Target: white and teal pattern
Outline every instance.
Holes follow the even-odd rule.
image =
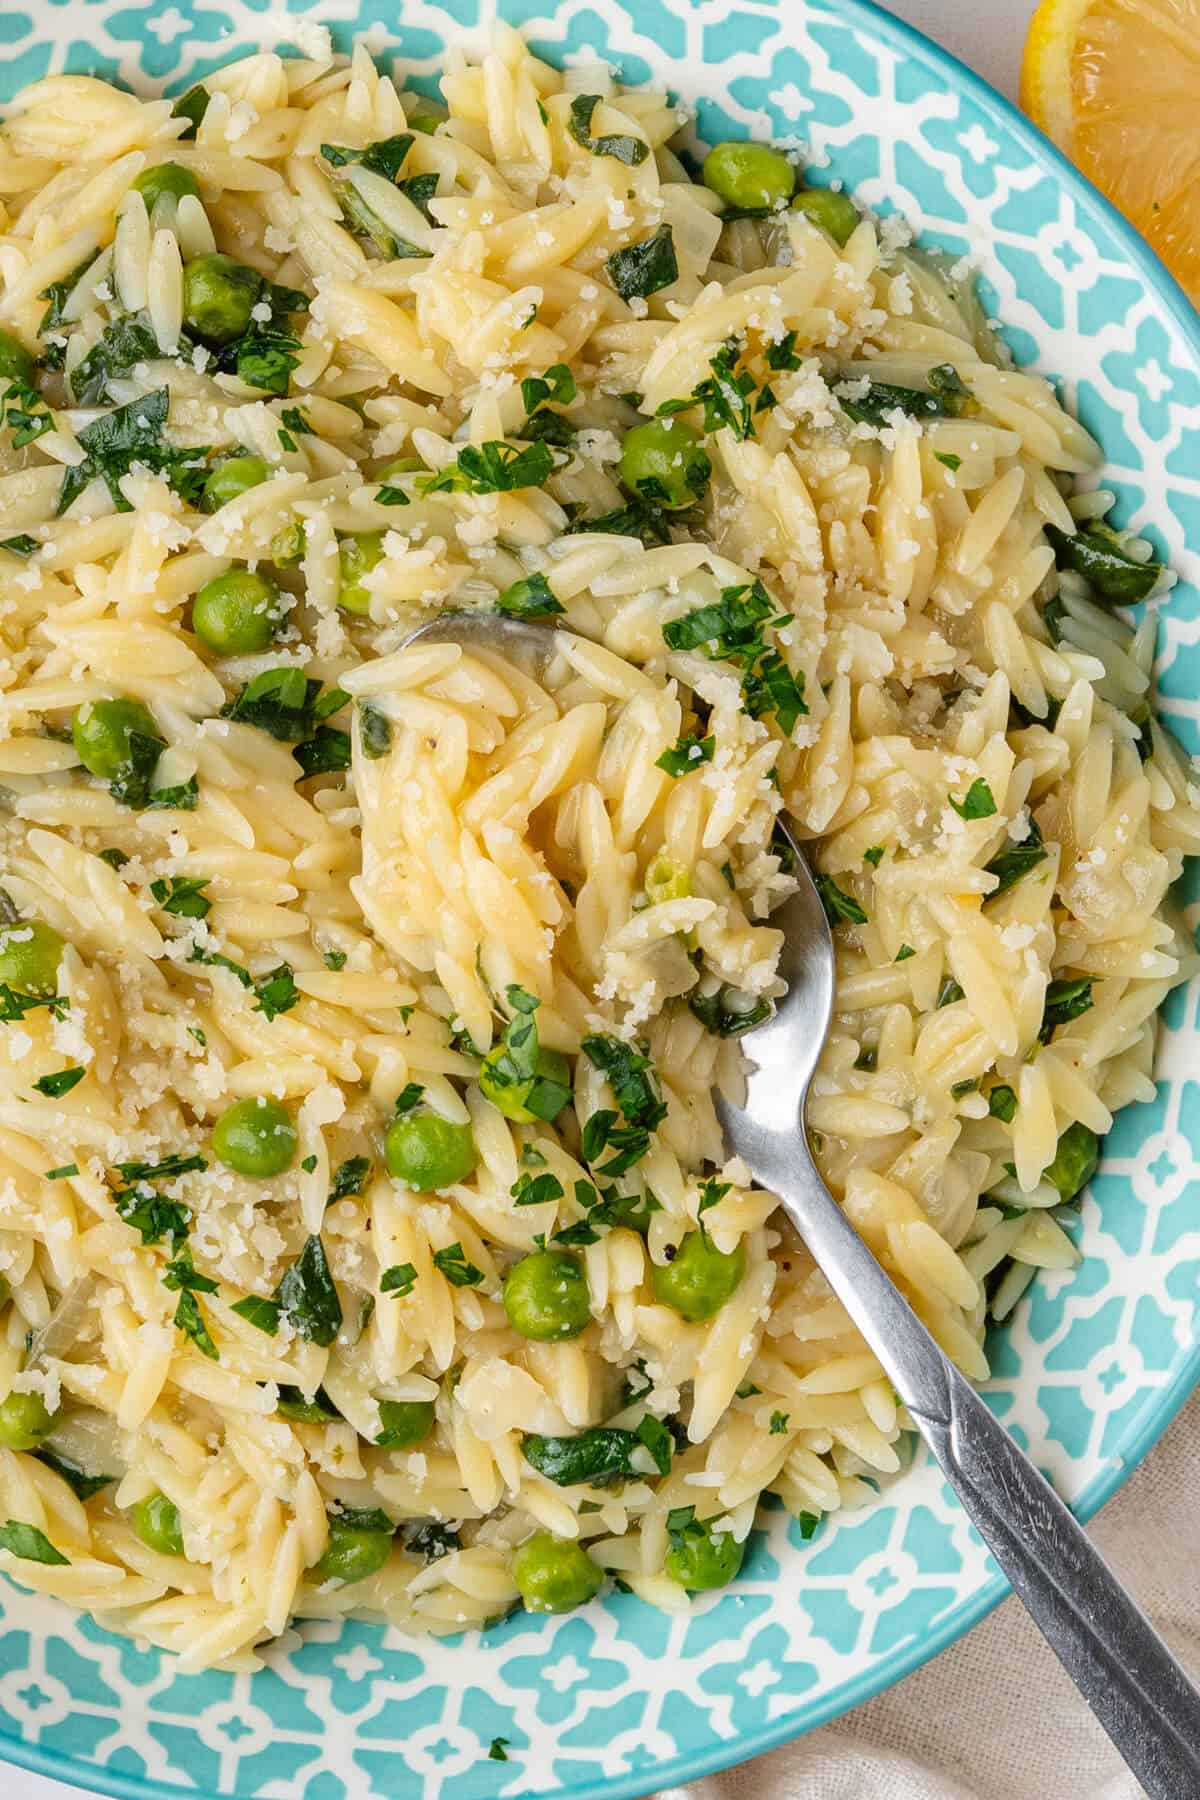
[[[517,1615],[480,1639],[407,1641],[368,1626],[311,1624],[270,1653],[270,1671],[255,1677],[180,1677],[168,1659],[109,1636],[51,1603],[0,1583],[0,1756],[132,1800],[164,1800],[184,1792],[262,1800],[474,1800],[507,1795],[623,1800],[738,1760],[847,1709],[959,1635],[1000,1596],[999,1578],[933,1469],[922,1459],[873,1509],[825,1527],[808,1546],[781,1512],[769,1516],[736,1587],[675,1622],[622,1594],[562,1620]],[[1115,216],[997,97],[892,19],[852,0],[581,0],[539,13],[539,0],[501,0],[500,9],[551,61],[592,51],[636,83],[654,76],[698,102],[704,132],[799,138],[872,208],[902,211],[935,242],[978,257],[1016,357],[1058,377],[1107,452],[1122,517],[1142,527],[1186,579],[1169,597],[1162,628],[1162,704],[1189,750],[1200,748],[1200,559],[1185,546],[1200,543],[1200,326],[1181,295]],[[1158,1101],[1123,1114],[1082,1216],[1080,1273],[1041,1279],[994,1351],[994,1406],[1083,1512],[1095,1509],[1159,1433],[1200,1372],[1200,1046],[1194,989],[1173,997]],[[137,86],[181,88],[235,53],[288,42],[289,8],[275,0],[25,0],[0,16],[0,94],[55,68],[107,73]],[[445,47],[477,29],[487,0],[327,0],[289,13],[331,25],[340,41],[368,26],[431,86]],[[508,1762],[487,1760],[495,1736],[509,1739]]]

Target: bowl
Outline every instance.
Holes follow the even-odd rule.
[[[809,1544],[782,1510],[766,1513],[737,1585],[675,1620],[619,1592],[577,1614],[546,1620],[522,1612],[481,1636],[415,1641],[364,1623],[311,1623],[273,1648],[260,1674],[183,1676],[165,1656],[112,1636],[55,1603],[0,1582],[0,1758],[126,1800],[196,1795],[333,1800],[399,1793],[470,1800],[505,1794],[620,1800],[694,1779],[774,1746],[855,1706],[955,1640],[1001,1599],[1006,1586],[933,1465],[920,1453],[873,1507],[832,1518]],[[1136,524],[1181,575],[1162,610],[1159,705],[1190,752],[1198,749],[1200,562],[1200,474],[1200,319],[1152,254],[1106,202],[999,96],[918,34],[859,0],[725,0],[697,9],[687,0],[613,0],[538,14],[535,0],[501,0],[498,8],[551,61],[599,55],[633,84],[656,79],[698,106],[702,134],[802,140],[820,181],[838,178],[877,213],[903,213],[927,241],[978,263],[988,310],[1002,321],[1013,357],[1051,376],[1104,447],[1121,523]],[[1102,1504],[1156,1440],[1200,1376],[1200,1241],[1189,1193],[1200,1153],[1200,1088],[1188,1079],[1197,997],[1195,983],[1168,1003],[1156,1101],[1122,1112],[1081,1213],[1079,1270],[1040,1278],[992,1346],[991,1404],[1084,1518]],[[181,0],[166,9],[129,0],[69,0],[34,12],[9,11],[0,38],[0,96],[55,68],[106,74],[143,90],[181,91],[221,62],[329,23],[340,48],[360,29],[431,92],[446,45],[480,37],[481,0],[435,0],[397,13],[373,0],[334,0],[321,10]],[[508,1740],[507,1762],[488,1758],[495,1737]]]

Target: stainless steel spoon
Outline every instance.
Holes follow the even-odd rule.
[[[744,1160],[757,1182],[774,1192],[887,1375],[999,1565],[1126,1762],[1153,1800],[1196,1800],[1200,1795],[1200,1694],[1059,1498],[935,1342],[824,1185],[813,1162],[805,1134],[804,1101],[829,1028],[834,997],[834,950],[830,927],[805,860],[792,839],[800,885],[770,920],[785,933],[780,975],[788,986],[772,1017],[742,1039],[751,1066],[744,1107],[716,1100],[729,1149]],[[406,642],[438,638],[490,649],[544,666],[555,650],[553,628],[481,613],[448,613],[420,628]]]

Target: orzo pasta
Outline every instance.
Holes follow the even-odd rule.
[[[436,108],[368,57],[250,55],[174,104],[56,75],[21,93],[2,131],[0,543],[0,1021],[0,1542],[5,1570],[199,1666],[244,1667],[293,1617],[363,1612],[434,1632],[586,1601],[609,1575],[670,1609],[734,1575],[764,1490],[807,1521],[863,1500],[902,1459],[896,1397],[812,1262],[722,1147],[710,1096],[739,1082],[739,1035],[770,1009],[780,940],[769,915],[793,879],[775,821],[784,809],[811,851],[838,939],[839,1009],[808,1112],[823,1171],[856,1223],[957,1363],[984,1377],[983,1333],[1037,1272],[1075,1260],[1063,1222],[1118,1106],[1150,1095],[1156,1008],[1193,965],[1166,891],[1200,838],[1192,771],[1149,714],[1154,625],[1114,610],[1169,586],[1144,544],[1109,528],[1094,443],[1041,379],[1011,368],[964,278],[767,146],[719,146],[700,169],[676,104],[585,67],[557,73],[501,26],[480,65],[452,56]],[[497,609],[564,628],[544,677],[492,654],[405,636],[443,607]]]

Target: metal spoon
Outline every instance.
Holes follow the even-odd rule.
[[[771,917],[785,935],[779,974],[788,986],[772,1017],[742,1039],[751,1067],[744,1106],[716,1099],[729,1150],[743,1159],[757,1182],[774,1192],[881,1365],[998,1563],[1107,1733],[1152,1800],[1185,1800],[1200,1795],[1200,1695],[1065,1506],[929,1334],[825,1186],[813,1162],[805,1134],[804,1101],[829,1028],[834,998],[834,947],[825,912],[804,858],[789,835],[797,866],[799,888]],[[453,640],[545,666],[559,636],[552,628],[484,613],[445,613],[405,640]]]

